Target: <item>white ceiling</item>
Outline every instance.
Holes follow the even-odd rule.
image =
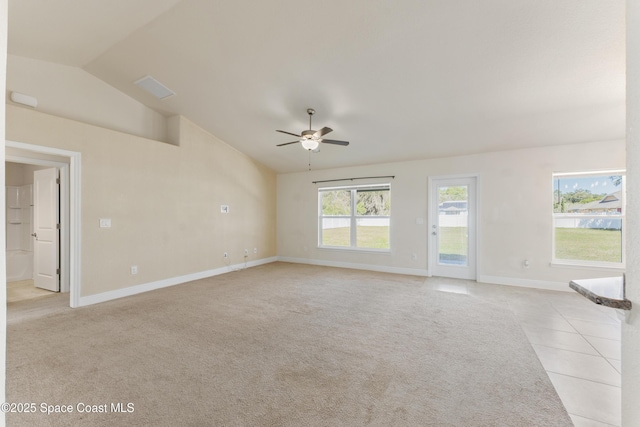
[[[165,114],[181,114],[233,146],[281,173],[307,169],[307,153],[297,145],[275,147],[296,138],[274,132],[277,128],[297,133],[308,127],[307,107],[315,108],[314,130],[327,125],[335,130],[327,138],[351,141],[350,147],[324,145],[310,160],[314,169],[456,155],[517,148],[625,138],[625,0],[363,0],[181,0],[9,0],[9,53],[80,67],[141,102]],[[149,73],[178,94],[160,102],[136,86],[133,82]]]

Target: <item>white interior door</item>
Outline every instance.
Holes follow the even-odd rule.
[[[476,177],[466,178],[435,178],[430,180],[429,245],[429,268],[432,275],[437,276],[476,280]]]
[[[36,287],[58,292],[60,284],[59,275],[59,231],[58,227],[59,221],[59,199],[58,168],[35,170],[34,175],[34,252],[34,283]]]

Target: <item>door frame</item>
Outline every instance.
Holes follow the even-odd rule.
[[[475,228],[475,242],[471,243],[470,249],[473,249],[475,257],[475,267],[473,272],[473,278],[467,280],[477,280],[480,269],[479,251],[478,251],[481,233],[478,218],[478,214],[480,211],[480,174],[458,174],[454,175],[428,176],[427,199],[427,234],[426,238],[427,242],[428,263],[427,268],[427,276],[432,277],[437,264],[437,244],[432,234],[432,227],[435,223],[435,209],[432,205],[433,199],[432,189],[435,181],[442,180],[471,179],[475,179],[475,213],[470,224]]]
[[[72,151],[6,140],[5,147],[13,148],[24,151],[26,155],[5,155],[5,161],[42,166],[60,168],[60,222],[62,231],[60,237],[60,288],[61,292],[70,292],[70,307],[75,308],[80,306],[81,276],[81,153]],[[47,156],[55,156],[65,158],[61,161],[48,159]]]

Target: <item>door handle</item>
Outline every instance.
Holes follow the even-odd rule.
[[[438,232],[434,231],[433,230],[432,235],[436,236],[438,234],[436,233]]]
[[[35,232],[30,235],[37,239],[37,232],[36,234]]]

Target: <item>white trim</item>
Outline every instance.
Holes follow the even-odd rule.
[[[9,161],[46,166],[52,166],[61,168],[61,184],[68,180],[68,192],[66,184],[61,186],[61,228],[68,230],[68,236],[65,232],[61,238],[61,252],[67,257],[61,264],[61,290],[70,292],[70,307],[74,308],[79,306],[81,286],[81,153],[55,148],[24,143],[10,140],[5,140],[5,146],[22,150],[37,154],[53,155],[68,158],[69,163],[52,161],[28,157],[12,156],[6,156],[5,161]]]
[[[278,261],[302,264],[306,264],[351,269],[364,270],[400,274],[428,277],[428,270],[422,269],[408,268],[394,267],[379,265],[361,264],[357,263],[341,262],[318,260],[289,257],[277,257]]]
[[[376,265],[329,261],[279,256],[277,260],[283,262],[324,266],[340,268],[346,268],[382,272],[396,274],[401,274],[418,276],[423,277],[432,277],[427,270],[421,269],[393,267]],[[520,287],[548,290],[572,292],[569,287],[568,283],[505,277],[500,276],[478,275],[477,283],[482,283]]]
[[[317,249],[340,249],[356,251],[367,250],[377,251],[376,248],[357,247],[357,223],[358,219],[388,219],[389,242],[389,247],[378,249],[382,252],[391,252],[391,235],[392,237],[391,215],[377,216],[357,215],[357,192],[361,189],[368,188],[376,190],[387,191],[391,194],[391,183],[387,182],[383,184],[367,184],[352,186],[322,187],[317,189],[318,215],[317,229],[318,229]],[[348,219],[350,223],[349,227],[350,235],[350,244],[348,247],[344,246],[332,246],[323,244],[323,219]],[[322,192],[329,192],[332,191],[350,191],[350,215],[323,215]]]
[[[622,174],[626,174],[626,169],[611,169],[609,170],[597,170],[591,171],[569,172],[553,172],[553,176],[559,176],[568,177],[573,176],[594,175],[600,175],[604,176],[613,174],[618,173]]]
[[[70,224],[69,231],[70,251],[69,256],[70,274],[70,307],[75,308],[80,306],[81,282],[81,252],[81,224],[82,220],[81,213],[81,154],[77,153],[70,157],[69,196],[69,218]]]
[[[601,215],[584,215],[568,213],[558,213],[554,212],[554,204],[551,205],[551,224],[552,256],[551,265],[554,266],[566,265],[581,268],[601,268],[603,272],[606,269],[625,269],[626,267],[626,216],[626,169],[608,170],[591,172],[587,171],[570,173],[552,173],[552,186],[554,198],[557,189],[555,185],[555,181],[556,177],[606,176],[616,174],[621,174],[621,184],[620,188],[622,201],[622,209],[620,215],[613,215],[609,214]],[[617,263],[611,262],[604,262],[556,258],[556,219],[561,218],[597,218],[621,219],[621,262]]]
[[[476,282],[483,283],[520,287],[550,290],[572,292],[568,282],[557,282],[538,280],[515,278],[499,276],[479,275]]]
[[[594,265],[582,264],[578,263],[558,262],[550,262],[549,266],[553,268],[560,268],[571,269],[588,270],[602,272],[610,272],[614,273],[621,274],[625,272],[625,266]]]
[[[69,240],[69,163],[33,158],[10,155],[5,155],[5,162],[33,165],[58,169],[60,177],[60,203],[59,207],[61,228],[64,232],[60,234],[60,292],[70,292],[69,269],[69,257],[70,253]]]
[[[161,280],[124,288],[79,298],[79,307],[91,305],[126,297],[150,291],[168,287],[227,273],[278,261],[277,257],[271,257],[249,262],[232,265],[214,269]]]

